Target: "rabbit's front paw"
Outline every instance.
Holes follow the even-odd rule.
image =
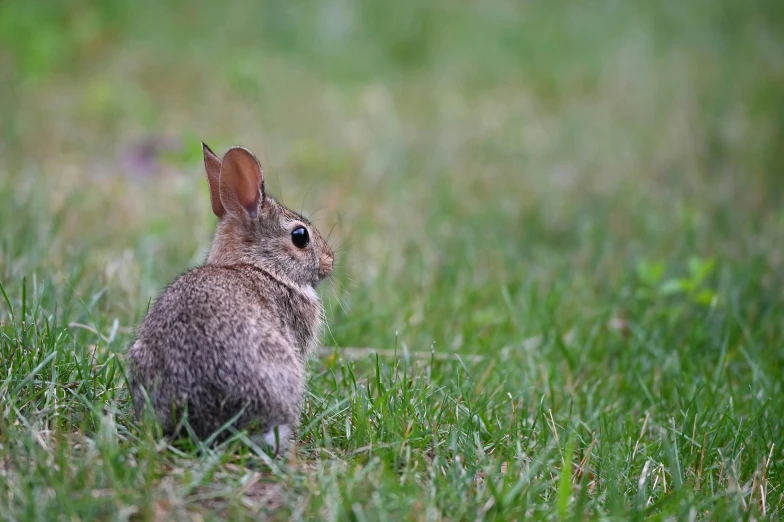
[[[290,443],[290,437],[292,433],[291,425],[283,424],[274,427],[265,433],[254,435],[250,437],[253,442],[266,451],[270,452],[274,455],[280,454],[286,450]]]

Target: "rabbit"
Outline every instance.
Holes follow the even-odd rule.
[[[307,360],[319,341],[324,323],[324,308],[314,288],[333,272],[334,254],[318,231],[307,219],[283,206],[265,191],[263,169],[253,153],[235,145],[219,159],[206,144],[202,144],[212,209],[219,222],[206,263],[181,275],[169,285],[150,309],[128,351],[129,367],[128,380],[136,414],[141,418],[147,404],[151,405],[165,436],[173,437],[182,433],[185,414],[193,434],[203,441],[225,425],[248,430],[252,439],[278,451],[289,446],[289,438],[296,433],[304,397]],[[230,429],[213,440],[224,440]]]

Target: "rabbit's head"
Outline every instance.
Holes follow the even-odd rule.
[[[304,217],[285,207],[265,192],[263,171],[258,161],[250,151],[241,147],[231,147],[220,160],[207,145],[203,144],[205,167],[209,183],[212,208],[219,221],[216,233],[208,260],[210,264],[230,265],[242,263],[258,266],[301,287],[314,286],[332,273],[334,254],[316,228]]]

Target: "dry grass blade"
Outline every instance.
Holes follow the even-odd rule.
[[[317,355],[322,358],[328,358],[332,357],[336,354],[347,359],[361,360],[378,355],[383,358],[392,358],[403,359],[407,357],[419,360],[428,360],[433,359],[443,361],[464,361],[474,363],[482,362],[488,359],[485,356],[444,352],[408,351],[363,347],[344,347],[336,348],[325,346],[317,349]]]

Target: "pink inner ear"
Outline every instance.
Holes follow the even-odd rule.
[[[254,219],[257,217],[258,211],[258,205],[256,202],[245,207],[247,212],[250,217]]]
[[[263,180],[261,168],[255,157],[246,149],[239,147],[232,147],[224,156],[222,163],[220,176],[221,196],[224,206],[229,207],[238,203],[248,214],[252,219],[257,216]],[[225,196],[229,196],[228,201]]]

